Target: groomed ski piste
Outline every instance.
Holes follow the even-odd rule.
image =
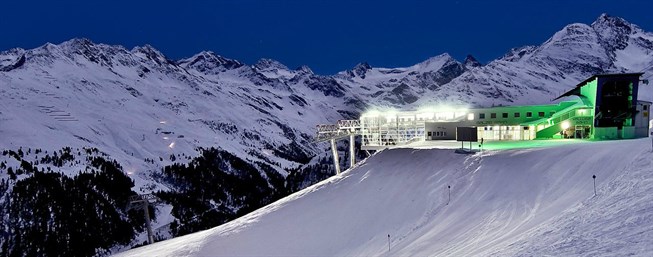
[[[207,230],[120,253],[117,256],[550,256],[653,256],[653,175],[651,139],[646,138],[634,140],[580,142],[557,140],[563,144],[545,143],[514,149],[488,150],[473,154],[457,154],[451,149],[405,148],[384,150],[359,163],[356,167],[226,224]],[[594,190],[592,175],[596,175],[596,196]]]

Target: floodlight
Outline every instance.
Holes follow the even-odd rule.
[[[568,129],[570,126],[570,125],[569,121],[565,121],[561,123],[561,128],[564,130]]]

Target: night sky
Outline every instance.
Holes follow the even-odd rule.
[[[649,31],[653,31],[653,1],[607,0],[523,1],[456,0],[444,1],[375,1],[337,0],[265,1],[245,0],[223,1],[111,0],[57,1],[5,0],[0,7],[0,51],[15,47],[34,48],[47,42],[58,43],[76,37],[86,37],[97,43],[118,44],[131,48],[138,45],[151,44],[172,60],[188,57],[203,50],[209,50],[226,57],[252,64],[261,58],[274,58],[292,68],[307,64],[318,74],[331,74],[348,69],[365,60],[374,67],[395,67],[408,66],[445,52],[462,61],[468,53],[485,63],[499,57],[513,47],[540,44],[566,25],[573,22],[592,23],[602,12],[621,17]]]

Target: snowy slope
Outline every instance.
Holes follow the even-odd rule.
[[[653,254],[652,211],[650,207],[652,173],[650,139],[570,144],[552,147],[511,150],[493,150],[471,156],[456,154],[450,149],[397,149],[380,152],[356,168],[299,192],[236,220],[219,227],[122,253],[117,256],[428,256],[547,255],[589,254],[593,256],[634,254],[643,256]],[[597,197],[593,193],[592,174],[597,176]],[[447,204],[447,188],[451,184],[451,202]],[[392,247],[388,253],[387,234]]]

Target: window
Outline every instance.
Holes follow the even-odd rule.
[[[485,119],[485,114],[484,113],[480,113],[479,115],[479,119]]]
[[[528,126],[524,126],[523,129],[524,130],[529,130],[529,127]]]
[[[515,112],[514,115],[515,118],[519,118],[520,117],[520,113],[519,112]]]
[[[446,136],[446,132],[442,132],[442,136]]]
[[[508,113],[502,113],[502,118],[508,118]]]
[[[429,138],[430,137],[432,136],[432,132],[430,130],[428,133]]]
[[[493,118],[493,119],[497,117],[496,113],[491,113],[491,118]]]
[[[474,113],[468,113],[467,116],[467,120],[474,120]]]
[[[526,115],[526,117],[530,117],[528,118],[532,117],[532,112],[527,112]]]
[[[545,115],[545,113],[543,112],[538,112],[538,117],[544,117]]]
[[[647,110],[648,108],[648,106],[647,105],[643,105],[643,110]]]

